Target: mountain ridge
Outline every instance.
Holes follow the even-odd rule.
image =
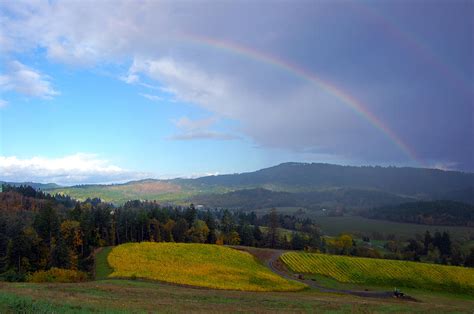
[[[288,162],[251,172],[206,176],[192,179],[180,178],[162,180],[149,178],[114,184],[79,185],[67,187],[50,186],[42,189],[52,193],[63,193],[79,199],[98,197],[110,202],[121,203],[134,199],[155,200],[163,202],[184,203],[199,199],[195,197],[205,195],[207,200],[214,195],[220,195],[246,189],[263,189],[273,192],[295,193],[310,200],[318,200],[323,194],[326,199],[329,194],[339,198],[342,192],[351,197],[342,197],[344,204],[354,199],[354,194],[360,193],[360,199],[366,199],[368,204],[374,204],[369,198],[380,199],[385,195],[395,204],[404,199],[421,200],[447,199],[474,202],[470,194],[474,189],[474,173],[423,168],[404,167],[360,166],[346,166],[323,163],[308,163]],[[306,194],[305,193],[319,194],[319,196]],[[274,194],[280,199],[282,195]],[[292,200],[297,196],[291,195]],[[246,194],[251,194],[248,190]]]

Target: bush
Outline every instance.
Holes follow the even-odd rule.
[[[18,273],[13,270],[10,270],[4,273],[0,276],[0,280],[2,280],[10,282],[22,282],[26,280],[26,275],[23,273]]]
[[[28,276],[28,281],[36,283],[47,282],[59,282],[63,283],[80,282],[87,280],[87,274],[83,272],[74,270],[63,269],[57,268],[51,268],[50,270],[44,271],[38,271]]]

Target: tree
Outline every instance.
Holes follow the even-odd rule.
[[[256,225],[254,225],[253,231],[253,235],[256,247],[257,246],[262,245],[263,235],[261,231],[260,226]]]
[[[268,232],[268,236],[269,246],[274,249],[277,245],[278,239],[278,226],[279,228],[278,216],[277,212],[275,208],[272,208],[270,212],[269,219],[269,223],[268,227],[269,227]]]
[[[60,229],[61,231],[62,240],[64,244],[68,249],[69,260],[71,269],[77,270],[79,263],[79,256],[83,257],[83,237],[82,232],[79,221],[70,220],[66,220],[62,222]]]
[[[230,232],[234,230],[234,224],[232,216],[228,210],[224,210],[223,215],[221,221],[221,231],[226,235],[230,234]]]
[[[452,251],[452,245],[449,234],[447,232],[443,232],[439,244],[439,249],[442,256],[450,256]]]
[[[208,210],[207,211],[205,215],[204,220],[209,229],[209,231],[206,243],[215,244],[217,240],[217,236],[216,231],[217,227],[216,222],[212,213]]]
[[[433,237],[432,237],[430,232],[427,230],[424,237],[424,253],[427,254],[429,247],[433,242]]]
[[[469,267],[474,267],[474,248],[471,248],[470,251],[469,255],[466,258],[464,262],[464,266]]]
[[[193,225],[188,231],[189,235],[190,241],[194,243],[202,243],[206,242],[209,233],[209,229],[204,220],[196,220]]]
[[[190,204],[190,205],[186,210],[184,214],[184,216],[189,226],[192,226],[194,222],[196,219],[197,214],[197,210],[195,208],[194,204]]]
[[[175,223],[176,224],[174,220],[170,219],[169,219],[163,227],[162,229],[162,233],[161,237],[163,241],[168,242],[174,242],[172,231],[174,227]]]
[[[180,218],[174,226],[172,230],[173,238],[175,242],[185,242],[189,227],[187,220],[183,218]]]
[[[46,206],[40,209],[34,220],[34,227],[39,236],[45,241],[48,246],[50,246],[53,239],[54,238],[58,237],[60,227],[59,218],[55,209],[50,206]]]
[[[231,245],[239,245],[241,240],[239,235],[237,231],[234,230],[229,233],[225,239],[226,244]]]
[[[150,237],[150,241],[159,242],[161,241],[161,235],[160,222],[156,219],[154,218],[149,220]]]
[[[306,242],[299,232],[294,232],[292,233],[291,244],[291,249],[296,250],[301,250],[305,248]]]
[[[254,236],[253,229],[249,224],[245,224],[239,228],[239,232],[241,240],[241,244],[245,246],[253,246],[255,245],[255,241]]]

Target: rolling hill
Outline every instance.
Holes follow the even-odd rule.
[[[108,202],[121,203],[131,199],[152,200],[181,204],[193,202],[209,206],[233,207],[238,203],[254,209],[263,206],[302,206],[306,207],[317,206],[340,206],[352,208],[371,208],[375,206],[393,205],[416,200],[449,199],[463,201],[472,201],[471,192],[474,186],[474,173],[468,173],[419,168],[376,167],[368,166],[360,167],[313,163],[284,163],[276,166],[246,173],[210,176],[193,179],[156,180],[149,179],[122,184],[104,185],[84,185],[68,187],[50,187],[42,189],[52,193],[64,193],[78,199],[98,197]]]

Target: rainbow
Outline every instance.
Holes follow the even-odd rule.
[[[419,159],[415,151],[407,144],[402,141],[399,136],[370,111],[362,103],[333,83],[327,80],[324,80],[316,75],[289,61],[284,60],[276,56],[261,52],[255,49],[227,41],[187,33],[179,36],[184,40],[222,50],[243,56],[278,68],[312,83],[338,98],[353,111],[383,133],[408,157],[419,165],[425,165]]]

